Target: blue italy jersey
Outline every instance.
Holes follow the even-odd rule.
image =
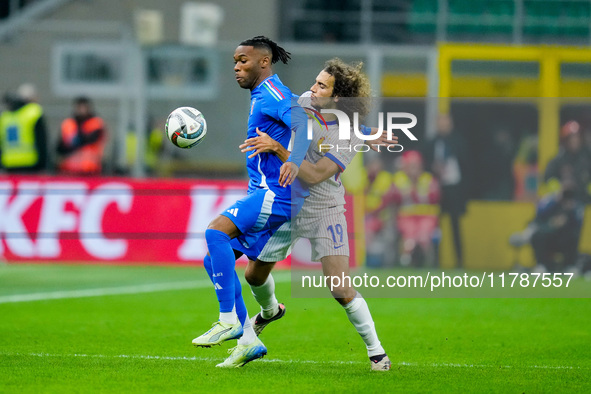
[[[259,136],[256,132],[257,127],[287,149],[292,135],[291,131],[299,127],[299,137],[305,136],[307,117],[301,108],[292,110],[293,96],[289,88],[285,86],[276,74],[264,80],[264,81],[251,91],[251,98],[247,137],[252,138]],[[250,180],[249,185],[249,193],[261,188],[272,190],[276,195],[275,199],[286,200],[292,199],[292,187],[294,198],[303,198],[308,194],[298,180],[294,181],[291,187],[283,187],[279,185],[280,168],[283,164],[277,155],[270,153],[262,153],[252,158],[248,158],[247,152],[247,169]],[[303,158],[303,154],[300,160],[290,160],[300,165]],[[307,146],[302,149],[305,155]]]

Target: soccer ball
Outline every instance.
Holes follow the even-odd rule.
[[[180,107],[171,112],[167,119],[165,127],[165,131],[170,141],[176,146],[182,148],[190,148],[200,143],[205,137],[207,130],[207,124],[201,112],[194,108],[190,107]]]

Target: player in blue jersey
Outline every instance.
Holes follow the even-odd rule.
[[[357,153],[352,147],[363,142],[353,134],[350,140],[339,140],[339,122],[333,114],[324,114],[324,127],[314,128],[313,139],[298,175],[309,187],[310,194],[296,218],[286,223],[271,238],[256,261],[249,262],[245,276],[262,311],[250,320],[257,335],[270,323],[284,317],[285,306],[279,303],[274,293],[275,285],[271,273],[276,261],[281,261],[288,256],[295,241],[300,238],[308,238],[312,248],[312,260],[321,262],[324,275],[331,277],[350,277],[347,223],[345,216],[345,189],[338,178]],[[362,64],[348,64],[337,58],[327,61],[310,90],[303,94],[301,100],[310,104],[315,110],[330,109],[339,109],[351,116],[355,111],[363,118],[369,111],[370,82],[362,70]],[[350,321],[365,343],[372,371],[389,371],[391,363],[378,337],[373,319],[366,301],[357,290],[343,280],[341,286],[331,289],[332,295],[343,307]],[[251,157],[265,152],[274,152],[280,158],[287,159],[289,151],[261,131],[258,137],[246,140],[241,146],[243,152],[252,152]],[[397,144],[397,136],[390,140],[383,133],[378,139],[368,142],[383,145]],[[366,127],[361,127],[363,134],[374,133]]]
[[[197,347],[207,347],[220,344],[226,340],[239,338],[237,346],[231,350],[231,355],[217,367],[239,367],[266,354],[267,349],[257,337],[250,323],[241,293],[241,285],[235,270],[235,260],[244,253],[250,260],[255,260],[268,240],[278,228],[296,214],[302,206],[306,191],[296,179],[299,167],[305,156],[309,143],[306,132],[307,117],[302,108],[292,107],[292,93],[272,71],[272,64],[281,61],[286,65],[291,55],[271,40],[261,35],[240,43],[234,54],[234,68],[236,80],[240,87],[251,91],[251,99],[247,138],[257,137],[257,127],[287,148],[294,130],[295,135],[292,153],[285,164],[272,152],[246,158],[247,170],[250,179],[247,196],[227,209],[210,223],[205,233],[209,252],[204,261],[204,265],[214,285],[220,308],[219,319],[210,330],[191,341]]]

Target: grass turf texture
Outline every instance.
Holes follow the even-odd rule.
[[[148,391],[269,392],[336,391],[359,392],[391,391],[412,392],[591,392],[591,299],[368,299],[380,338],[394,365],[389,373],[371,372],[363,343],[338,304],[330,299],[291,299],[289,284],[285,280],[277,284],[278,299],[288,307],[285,318],[269,326],[261,336],[269,351],[268,356],[235,370],[221,370],[214,366],[223,360],[236,341],[209,349],[196,349],[189,342],[206,330],[217,317],[217,303],[211,286],[167,291],[0,304],[0,392],[144,392]],[[30,265],[5,265],[0,268],[0,297],[8,295],[171,282],[201,281],[207,278],[203,269],[190,267]],[[258,310],[249,291],[244,292],[250,314]],[[288,272],[277,277],[289,278]]]

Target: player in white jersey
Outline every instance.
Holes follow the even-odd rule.
[[[340,174],[352,160],[357,152],[351,147],[364,142],[353,135],[351,140],[341,141],[338,137],[339,130],[337,120],[328,120],[321,126],[314,124],[313,138],[304,160],[313,165],[308,168],[313,170],[322,158],[326,157],[337,165],[336,172],[332,163],[327,171],[328,178],[321,181],[309,172],[302,174],[300,178],[310,186],[309,191],[310,195],[306,199],[301,211],[292,221],[284,224],[279,230],[275,236],[268,241],[258,259],[264,262],[284,260],[290,253],[291,247],[300,237],[312,240],[312,261],[321,261],[321,257],[333,255],[349,257],[349,246],[347,240],[347,226],[345,218],[345,190],[339,178]],[[288,150],[281,150],[269,136],[263,133],[259,133],[260,137],[256,142],[251,139],[251,144],[264,143],[268,145],[270,151],[277,151],[278,156],[283,159],[281,153],[288,154]],[[301,97],[307,97],[312,92],[306,92]]]
[[[300,167],[299,178],[310,186],[310,194],[296,218],[285,224],[268,242],[256,262],[249,262],[245,275],[255,298],[261,306],[261,312],[251,320],[257,336],[270,322],[280,319],[285,313],[285,307],[277,301],[274,292],[274,281],[270,273],[276,262],[285,259],[289,254],[293,243],[299,238],[308,238],[312,246],[312,260],[322,262],[324,276],[349,276],[349,250],[345,212],[344,188],[339,180],[339,175],[351,161],[357,152],[350,147],[363,142],[352,134],[351,140],[340,140],[336,115],[324,114],[326,122],[325,127],[315,127],[312,140],[304,162]],[[369,110],[368,100],[370,91],[368,79],[361,71],[361,65],[355,66],[349,65],[338,59],[332,59],[326,63],[311,89],[311,105],[317,109],[339,108],[339,98],[356,98],[347,102],[355,108],[341,108],[348,113],[353,109],[363,117]],[[343,283],[341,287],[332,290],[332,295],[344,307],[349,319],[365,342],[372,370],[389,370],[391,363],[377,336],[374,323],[365,300],[355,289]],[[254,151],[252,155],[272,151],[285,161],[290,153],[265,134],[258,131],[259,137],[247,139],[241,147],[245,152]],[[381,138],[376,143],[385,141]],[[398,142],[394,139],[388,143]]]

